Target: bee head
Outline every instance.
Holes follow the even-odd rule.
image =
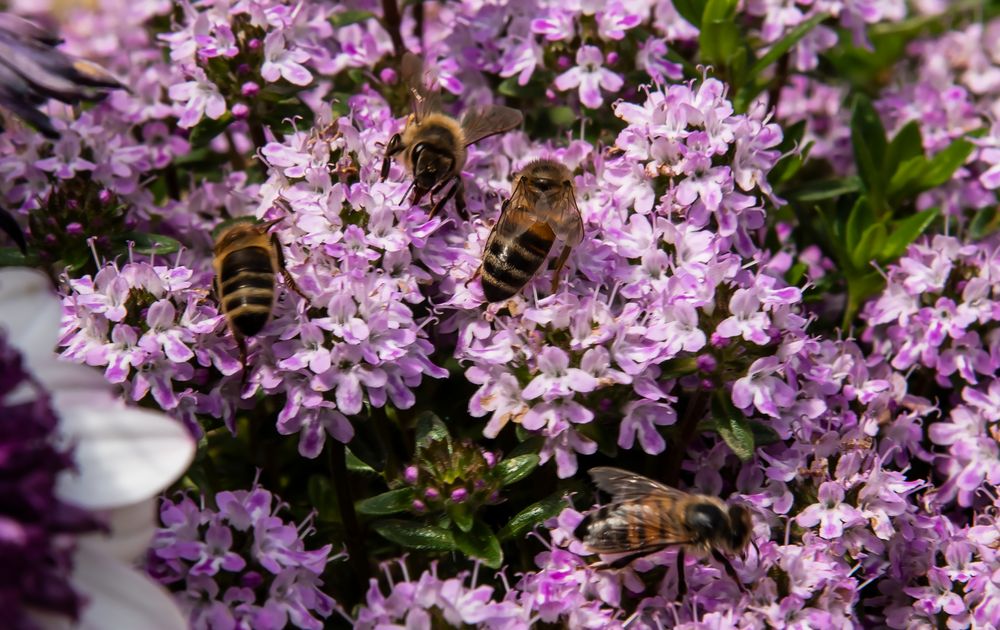
[[[426,190],[431,189],[443,180],[452,170],[455,160],[442,152],[438,151],[424,143],[420,143],[413,147],[411,156],[413,167],[413,174],[417,186]]]
[[[707,502],[694,502],[687,507],[686,514],[686,523],[695,535],[698,541],[710,541],[716,539],[727,527],[727,519],[725,513],[715,504]]]
[[[753,528],[750,512],[747,508],[741,505],[733,505],[729,507],[728,513],[730,524],[729,541],[732,551],[737,552],[743,551],[751,540],[751,536]]]

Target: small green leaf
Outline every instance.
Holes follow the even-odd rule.
[[[2,247],[0,250],[0,267],[17,266],[34,266],[35,262],[33,255],[26,257],[17,247]]]
[[[547,108],[546,112],[550,121],[554,125],[564,127],[572,126],[577,120],[577,116],[573,109],[565,106]]]
[[[456,549],[455,541],[451,531],[438,527],[426,525],[395,519],[389,519],[376,522],[372,524],[373,529],[382,536],[390,541],[410,549],[433,551],[452,551]]]
[[[134,243],[133,252],[147,256],[158,255],[165,255],[175,253],[180,250],[181,245],[177,240],[163,235],[134,232],[126,232],[115,237],[117,247],[115,251],[126,252],[129,240]]]
[[[892,231],[879,253],[878,259],[885,262],[892,261],[904,253],[907,247],[921,235],[939,215],[940,209],[935,207],[923,211],[901,220],[892,223]]]
[[[534,454],[526,454],[505,459],[498,463],[496,469],[500,484],[504,486],[510,485],[526,477],[538,466],[540,459],[538,455]]]
[[[970,222],[969,227],[969,236],[976,240],[984,238],[996,232],[1000,227],[1000,207],[996,206],[992,206],[978,211]]]
[[[448,428],[440,418],[434,413],[426,410],[417,417],[416,440],[416,450],[419,452],[427,448],[432,442],[447,441],[450,443],[451,438]]]
[[[804,38],[810,31],[830,16],[825,13],[820,13],[799,24],[771,46],[771,48],[752,65],[749,71],[750,77],[757,77]]]
[[[712,410],[712,417],[702,426],[703,430],[715,430],[723,439],[735,454],[743,461],[749,460],[754,454],[755,444],[753,430],[748,420],[735,406],[728,395],[720,390],[712,398],[711,406]]]
[[[975,148],[975,144],[963,139],[958,139],[932,157],[928,163],[928,169],[922,181],[923,190],[928,190],[944,184],[951,179],[955,171],[965,163],[969,156]]]
[[[878,254],[885,245],[888,236],[885,224],[881,223],[876,223],[866,228],[861,238],[856,247],[852,250],[851,259],[852,264],[855,269],[863,270],[867,270],[871,261],[876,259]]]
[[[316,510],[318,520],[326,522],[339,522],[340,518],[336,494],[328,476],[321,475],[311,475],[307,483],[307,494],[311,507]]]
[[[743,461],[747,461],[753,457],[755,446],[754,432],[747,419],[737,412],[726,417],[719,419],[716,430],[733,452]]]
[[[452,520],[462,532],[470,532],[474,524],[474,515],[470,510],[468,504],[464,504],[453,505],[448,511]]]
[[[699,43],[702,60],[706,63],[721,66],[730,66],[732,61],[736,56],[737,51],[743,44],[742,33],[735,23],[735,16],[737,0],[709,0],[705,6],[701,21]]]
[[[398,488],[400,489],[391,490],[381,494],[361,500],[356,503],[356,510],[361,513],[369,515],[386,515],[401,512],[408,510],[411,506],[413,498],[413,490],[410,488]]]
[[[844,235],[847,251],[851,252],[855,251],[865,231],[877,221],[868,202],[867,197],[861,196],[857,200],[851,210],[846,223],[846,228]]]
[[[527,507],[516,515],[497,533],[500,540],[518,539],[535,526],[559,514],[567,505],[567,501],[563,495],[552,495]]]
[[[329,22],[335,27],[342,27],[365,21],[374,17],[374,14],[368,11],[360,10],[349,10],[344,11],[333,14],[329,18]]]
[[[885,174],[882,169],[884,164],[887,147],[886,134],[880,118],[867,96],[858,95],[855,100],[851,121],[851,136],[856,165],[862,181],[872,200],[873,207],[880,210],[882,205]]]
[[[460,551],[479,559],[489,568],[498,569],[502,562],[503,556],[499,541],[487,525],[480,521],[476,521],[472,529],[468,532],[455,532],[454,537],[455,544]]]
[[[760,447],[775,443],[780,442],[781,438],[777,432],[768,425],[758,421],[750,420],[749,425],[752,431],[755,447]]]
[[[896,135],[889,144],[885,155],[884,173],[891,178],[899,168],[901,164],[916,157],[924,157],[923,139],[918,121],[909,121]]]
[[[841,197],[850,194],[859,192],[861,188],[861,179],[856,177],[847,177],[847,178],[814,182],[798,188],[783,192],[783,195],[791,199],[804,204],[809,204]]]
[[[694,26],[700,28],[702,17],[705,11],[706,0],[673,0],[673,5],[679,15],[685,20]]]
[[[223,132],[231,124],[236,121],[231,113],[227,112],[216,120],[205,118],[195,126],[190,135],[190,143],[193,148],[199,148],[208,145],[210,141]]]
[[[346,466],[349,471],[368,474],[379,474],[373,468],[359,458],[348,448],[346,450]]]

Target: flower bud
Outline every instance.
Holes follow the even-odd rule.
[[[411,485],[416,484],[418,477],[418,470],[416,466],[410,465],[404,471],[403,477],[406,482]]]
[[[436,501],[440,499],[441,495],[437,489],[432,487],[425,488],[424,494],[425,498],[430,501]]]
[[[460,487],[455,489],[451,493],[450,498],[452,502],[457,503],[462,503],[468,496],[468,492],[464,487]]]

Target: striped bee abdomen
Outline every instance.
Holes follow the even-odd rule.
[[[275,288],[271,255],[266,248],[252,246],[229,252],[222,261],[220,277],[221,302],[225,311],[236,330],[243,336],[251,336],[260,332],[269,320],[273,304]]]
[[[675,517],[670,511],[672,503],[650,498],[625,501],[605,506],[587,515],[574,532],[577,538],[583,542],[591,551],[598,553],[619,553],[639,550],[671,543],[686,542],[687,536],[678,530],[678,524]]]
[[[490,302],[497,302],[513,296],[533,277],[549,253],[556,235],[546,222],[535,222],[530,229],[513,239],[505,239],[500,235],[493,239],[484,257],[482,267],[482,284],[485,297]]]

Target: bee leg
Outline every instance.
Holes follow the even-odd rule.
[[[560,283],[560,279],[561,271],[572,249],[570,245],[565,245],[556,261],[553,279],[551,289],[551,293],[556,293]]]
[[[440,198],[438,202],[433,207],[429,216],[432,217],[436,215],[444,206],[447,202],[455,196],[460,183],[460,179],[459,182],[452,186],[444,196]],[[435,188],[432,192],[432,198],[434,193],[440,191],[447,182]]]
[[[641,548],[635,551],[635,552],[613,561],[609,563],[599,563],[599,565],[614,569],[620,569],[625,567],[634,561],[640,558],[663,550],[668,545],[658,545]]]
[[[241,363],[243,367],[243,382],[245,382],[247,376],[248,368],[247,350],[246,341],[240,334],[234,332],[234,337],[237,344]]]
[[[738,586],[741,592],[746,593],[747,591],[732,565],[726,557],[716,549],[712,549],[712,554],[715,559],[722,564],[726,572],[729,576]]]
[[[403,149],[401,135],[397,133],[392,136],[387,144],[381,168],[381,181],[385,181],[389,174],[392,158]]]
[[[683,599],[687,592],[685,563],[685,551],[683,547],[679,551],[677,557],[677,581],[678,585],[677,590],[677,601]]]
[[[271,239],[273,247],[276,253],[278,266],[286,284],[291,289],[303,298],[309,304],[310,300],[300,289],[294,279],[288,271],[285,265],[285,260],[282,246],[276,235],[272,234]]]
[[[460,177],[459,177],[455,187],[456,190],[455,195],[455,207],[461,218],[465,220],[469,218],[466,207],[466,203],[464,195],[464,184]]]
[[[482,263],[476,270],[472,276],[466,281],[464,286],[468,287],[467,286],[474,281],[481,275],[482,269]]]

